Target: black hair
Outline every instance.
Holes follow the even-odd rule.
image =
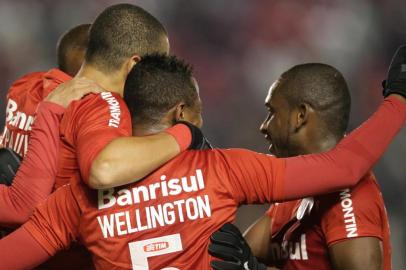
[[[132,119],[134,124],[156,124],[161,120],[165,113],[180,102],[184,102],[186,106],[195,106],[198,96],[198,91],[193,83],[192,70],[191,66],[174,56],[170,56],[159,54],[152,54],[144,57],[136,64],[129,74],[126,81],[124,91],[124,99],[131,113]]]
[[[329,65],[320,63],[308,63],[295,66],[282,74],[281,79],[281,92],[287,100],[290,106],[298,106],[302,103],[307,103],[320,115],[321,119],[325,122],[326,126],[331,133],[338,137],[342,136],[345,132],[348,126],[351,103],[351,99],[347,84],[342,74],[335,68]]]
[[[90,28],[88,49],[85,58],[87,62],[97,66],[101,70],[106,72],[118,70],[125,60],[133,55],[137,55],[142,56],[149,53],[164,53],[167,49],[164,45],[163,41],[167,38],[167,33],[163,25],[154,17],[142,8],[129,4],[117,4],[105,9],[96,19]]]
[[[69,30],[62,35],[59,39],[57,45],[57,56],[58,68],[71,76],[75,75],[83,60],[81,56],[79,60],[74,58],[78,56],[74,54],[80,52],[84,53],[86,51],[88,42],[88,35],[90,24],[81,24]],[[79,61],[81,63],[76,63]]]

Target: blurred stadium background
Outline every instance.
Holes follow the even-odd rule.
[[[211,1],[195,0],[184,1],[176,0],[132,1],[157,16],[166,26],[170,37],[172,52],[185,59],[194,65],[204,105],[204,131],[215,146],[222,147],[243,147],[263,152],[267,152],[267,144],[257,129],[265,116],[263,100],[270,84],[279,74],[295,64],[306,62],[323,62],[333,65],[343,72],[350,86],[352,98],[351,130],[368,117],[381,101],[380,86],[391,57],[398,45],[406,42],[406,2],[402,0],[321,0],[317,1],[303,0],[266,1],[258,0]],[[108,0],[87,1],[73,0],[38,0],[32,1],[0,0],[0,100],[1,106],[0,119],[4,119],[6,91],[13,80],[27,72],[49,69],[56,65],[55,46],[58,36],[71,27],[83,23],[91,23],[94,17],[107,6],[119,2]],[[404,193],[406,189],[406,127],[374,170],[381,185],[391,221],[394,269],[406,269],[406,257],[402,255],[406,249],[406,197]],[[237,223],[243,230],[266,210],[266,206],[246,206],[241,209]],[[4,123],[0,122],[1,131]]]

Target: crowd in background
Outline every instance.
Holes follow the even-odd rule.
[[[258,0],[209,1],[197,0],[184,1],[178,0],[131,1],[141,6],[157,17],[167,28],[173,53],[193,64],[204,106],[204,132],[216,147],[242,147],[263,152],[267,152],[267,143],[259,132],[259,125],[266,115],[264,99],[269,86],[283,71],[296,64],[307,62],[323,62],[338,68],[346,78],[352,94],[352,109],[349,131],[357,126],[375,110],[381,101],[381,84],[391,57],[398,45],[406,43],[406,2],[402,0],[321,0],[317,1],[303,0],[266,1]],[[78,24],[91,23],[94,17],[107,6],[119,2],[106,0],[83,1],[77,0],[44,0],[28,1],[0,0],[0,119],[4,119],[6,93],[11,82],[27,72],[50,69],[56,65],[55,47],[58,37],[65,31]],[[403,194],[406,190],[406,129],[404,128],[383,158],[374,169],[382,189],[391,223],[394,269],[406,269],[406,259],[403,255],[406,248],[406,198]],[[237,224],[244,229],[267,208],[247,206],[240,211]],[[1,131],[5,122],[0,122]]]

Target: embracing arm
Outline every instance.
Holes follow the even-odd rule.
[[[252,224],[244,233],[244,237],[251,249],[253,255],[260,259],[259,260],[266,263],[269,252],[269,248],[271,236],[271,218],[265,214]]]
[[[277,183],[278,187],[275,196],[275,200],[289,200],[322,194],[330,193],[346,187],[350,187],[356,185],[381,156],[389,145],[392,140],[403,126],[406,119],[406,102],[403,97],[396,95],[392,95],[386,98],[378,110],[366,121],[358,128],[352,132],[346,137],[333,149],[324,153],[301,156],[285,159],[286,163],[285,177],[282,182]]]
[[[29,149],[15,177],[11,186],[0,185],[0,223],[4,225],[17,225],[23,223],[28,219],[36,205],[47,198],[53,187],[56,171],[56,167],[59,139],[59,122],[65,108],[49,102],[44,102],[39,105],[36,118],[31,135]]]
[[[99,93],[103,89],[83,87],[95,83],[82,79],[76,82],[78,87],[75,91],[71,91],[61,86],[56,89],[47,97],[45,101],[40,103],[37,109],[37,115],[32,130],[27,154],[24,159],[15,177],[11,186],[0,185],[0,224],[5,225],[18,225],[24,222],[28,219],[36,205],[46,199],[52,190],[56,174],[57,166],[57,156],[59,152],[59,123],[66,107],[71,101],[80,99],[85,95],[92,93]]]
[[[104,147],[96,157],[91,166],[89,177],[89,186],[100,189],[118,186],[130,183],[135,181],[141,179],[177,155],[188,147],[191,141],[191,134],[187,126],[182,124],[178,124],[164,132],[156,135],[141,137],[126,137],[116,138]]]
[[[1,259],[0,270],[21,269],[31,269],[39,265],[47,260],[51,257],[43,247],[23,228],[19,228],[14,232],[0,241],[0,255]]]

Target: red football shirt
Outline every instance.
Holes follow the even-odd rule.
[[[73,185],[64,186],[51,195],[47,204],[41,205],[30,221],[24,226],[51,255],[60,249],[68,247],[71,241],[79,239],[91,252],[97,269],[162,269],[166,267],[173,269],[209,269],[210,256],[207,251],[210,235],[225,223],[233,221],[239,205],[245,203],[263,203],[273,201],[285,170],[285,162],[274,157],[245,150],[226,150],[186,151],[156,171],[141,182],[117,188],[99,191],[87,189],[80,197]]]
[[[339,242],[358,237],[377,237],[382,241],[384,254],[383,259],[385,270],[391,269],[391,257],[390,234],[387,214],[379,187],[372,173],[369,173],[358,185],[351,189],[345,189],[340,192],[316,197],[276,204],[271,207],[267,214],[272,218],[271,226],[272,236],[270,250],[270,255],[276,266],[286,270],[315,269],[321,270],[333,269],[330,262],[328,248]]]
[[[80,100],[72,102],[66,110],[60,125],[61,140],[59,160],[58,173],[55,184],[57,188],[68,183],[75,183],[75,188],[81,189],[80,186],[83,185],[83,181],[87,182],[92,162],[99,152],[110,142],[115,138],[122,136],[132,136],[131,116],[123,99],[117,93],[104,92],[97,95],[92,94]]]
[[[27,74],[13,83],[9,90],[7,97],[7,101],[5,125],[4,131],[2,136],[0,136],[0,144],[10,148],[22,156],[27,152],[29,136],[31,130],[31,126],[34,120],[36,108],[39,102],[40,102],[61,83],[62,83],[72,78],[71,77],[58,69],[52,69],[47,72],[38,72]]]

